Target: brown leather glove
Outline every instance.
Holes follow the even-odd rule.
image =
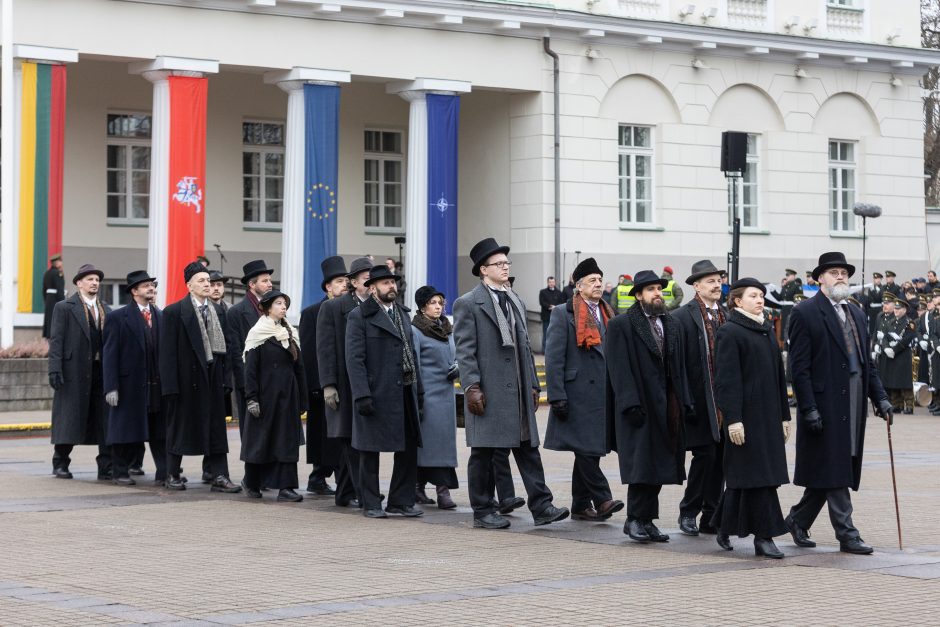
[[[468,408],[471,413],[478,416],[483,416],[485,409],[485,396],[478,384],[474,384],[465,390],[465,394]]]
[[[538,411],[540,404],[540,391],[535,389],[532,390],[532,395],[534,411]]]

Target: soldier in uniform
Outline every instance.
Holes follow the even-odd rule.
[[[888,270],[885,273],[885,283],[884,290],[887,294],[889,292],[896,297],[901,297],[901,288],[895,281],[896,277],[896,273],[892,271]]]
[[[785,270],[785,276],[780,289],[771,292],[771,296],[781,303],[781,327],[783,330],[783,338],[786,342],[787,334],[788,319],[793,306],[794,297],[797,293],[802,294],[803,285],[795,270],[789,268]]]
[[[878,272],[874,272],[872,276],[872,285],[863,290],[863,297],[861,301],[866,307],[866,315],[869,321],[869,333],[872,338],[875,334],[878,315],[881,311],[883,298],[885,289],[882,283],[883,275]]]
[[[907,316],[908,304],[904,299],[896,299],[894,306],[894,319],[885,319],[880,345],[879,371],[884,386],[894,407],[906,414],[913,414],[913,387],[911,346],[916,336],[916,322]]]
[[[926,294],[920,294],[918,301],[919,304],[916,321],[916,327],[915,350],[918,357],[918,367],[916,381],[926,384],[928,384],[930,379],[930,369],[929,358],[930,354],[929,337],[929,315],[934,306]]]
[[[928,329],[930,353],[930,386],[935,395],[940,387],[940,288],[935,288],[932,293],[932,302],[934,306],[933,310],[928,314]],[[940,397],[935,396],[934,400],[929,409],[932,415],[940,415]]]
[[[44,304],[44,315],[42,337],[47,338],[51,338],[51,333],[52,313],[56,303],[65,299],[65,288],[62,257],[58,253],[50,258],[50,267],[44,274],[42,280],[42,285]]]

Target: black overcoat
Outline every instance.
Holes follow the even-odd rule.
[[[242,300],[232,306],[227,308],[226,313],[229,331],[225,340],[232,345],[231,355],[233,355],[231,368],[236,388],[243,391],[245,387],[245,367],[243,354],[245,343],[248,333],[261,316],[246,295]]]
[[[691,403],[682,356],[683,352],[681,336],[676,322],[668,313],[662,316],[666,351],[665,360],[661,356],[648,321],[638,301],[623,314],[614,318],[608,325],[605,351],[607,355],[608,393],[607,409],[609,449],[618,451],[621,480],[623,484],[681,484],[685,477],[684,414],[690,410]],[[667,378],[676,397],[679,413],[673,435],[669,433],[667,410]],[[627,409],[640,408],[645,416],[640,426],[631,425],[626,417]]]
[[[341,465],[340,447],[328,442],[325,409],[319,377],[317,353],[317,323],[321,305],[329,300],[326,298],[303,309],[301,313],[299,329],[301,353],[306,378],[307,392],[306,449],[306,463],[334,467]]]
[[[48,354],[48,373],[61,373],[65,385],[55,392],[53,400],[51,440],[53,444],[99,444],[95,425],[104,422],[105,416],[94,417],[90,415],[94,355],[91,342],[91,333],[85,316],[84,303],[77,291],[67,299],[56,304],[54,308]],[[110,307],[102,303],[105,311],[105,328],[111,311]],[[103,400],[97,406],[104,406]]]
[[[102,361],[104,394],[117,389],[119,401],[117,407],[108,407],[108,439],[110,444],[121,443],[138,443],[150,440],[149,425],[149,407],[151,390],[158,392],[160,386],[150,387],[151,379],[159,382],[159,352],[162,311],[154,305],[150,305],[152,329],[148,329],[144,318],[137,304],[133,301],[109,315],[104,330],[104,345]],[[157,369],[148,376],[148,347],[146,335],[151,330],[153,338],[151,349],[157,351],[157,355],[151,357]],[[157,436],[162,439],[162,429]]]
[[[352,438],[353,399],[346,367],[345,348],[347,319],[350,313],[359,306],[359,301],[355,294],[349,292],[338,298],[322,303],[316,324],[316,350],[320,388],[335,386],[339,395],[339,405],[336,411],[327,406],[325,410],[328,438]]]
[[[370,416],[362,416],[353,406],[352,417],[352,446],[359,451],[394,452],[405,450],[408,420],[417,435],[418,447],[422,445],[417,417],[418,397],[421,393],[420,370],[415,356],[416,382],[410,388],[410,398],[406,399],[402,381],[403,341],[394,323],[375,299],[371,298],[350,313],[346,330],[345,356],[353,400],[371,396],[375,413]],[[395,303],[413,355],[417,355],[414,348],[413,331],[407,308]]]
[[[225,385],[231,376],[232,342],[226,342],[227,354],[215,356],[211,367],[207,362],[196,311],[191,296],[187,295],[164,309],[160,356],[161,387],[164,396],[167,424],[167,452],[179,455],[202,455],[228,452],[225,418]],[[230,336],[225,310],[217,304],[213,304],[226,339]]]
[[[796,305],[790,317],[790,346],[789,359],[793,386],[799,413],[817,409],[823,422],[823,431],[819,434],[811,433],[806,429],[798,427],[796,443],[797,454],[793,483],[805,487],[823,489],[850,488],[857,490],[860,485],[867,406],[860,417],[858,455],[852,457],[848,355],[840,320],[828,297],[821,290],[817,295]],[[863,350],[860,356],[863,397],[877,403],[887,398],[878,372]],[[848,310],[852,316],[863,346],[868,346],[867,320],[858,308],[849,306]]]
[[[880,366],[879,371],[882,383],[886,389],[910,390],[913,386],[912,361],[913,356],[912,345],[917,338],[915,329],[917,322],[906,316],[887,321],[885,336],[882,341],[882,349],[879,361]],[[894,352],[894,358],[888,358],[885,350],[889,346]]]
[[[550,403],[555,401],[566,400],[568,404],[568,417],[560,421],[554,412],[550,410],[544,445],[546,449],[568,451],[594,456],[603,456],[608,452],[606,439],[606,364],[604,354],[604,342],[589,349],[578,347],[572,300],[552,310],[545,346],[545,364],[548,399]],[[602,339],[606,337],[606,329],[602,334]]]
[[[302,359],[293,360],[289,350],[283,347],[277,339],[269,338],[259,346],[249,350],[245,357],[245,395],[247,401],[256,400],[260,406],[260,415],[256,417],[247,412],[243,431],[240,459],[245,462],[259,464],[275,462],[294,463],[299,462],[299,447],[305,443],[301,415],[305,410],[307,390]]]
[[[790,420],[786,383],[782,358],[773,328],[768,321],[762,325],[735,311],[729,315],[728,322],[719,328],[716,339],[716,363],[715,390],[717,403],[723,415],[723,426],[727,435],[727,426],[740,422],[744,425],[745,444],[734,445],[726,436],[724,445],[723,466],[727,488],[742,489],[779,486],[789,482],[782,423]]]
[[[694,298],[670,314],[678,324],[682,338],[683,354],[682,358],[687,374],[690,393],[693,401],[694,412],[686,416],[685,424],[686,449],[705,446],[720,441],[720,437],[714,395],[714,385],[708,365],[708,339],[698,299]]]

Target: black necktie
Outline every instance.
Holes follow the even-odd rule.
[[[204,304],[199,306],[200,311],[205,326],[208,326],[208,304]]]
[[[387,310],[389,316],[391,320],[397,324],[397,313],[394,306],[393,306]]]
[[[503,311],[504,314],[508,319],[509,315],[509,309],[508,296],[504,290],[494,290],[497,296],[500,307]]]

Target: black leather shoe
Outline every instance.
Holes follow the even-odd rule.
[[[243,479],[240,484],[243,492],[247,498],[261,499],[262,495],[260,491],[249,487]]]
[[[334,496],[336,492],[326,481],[322,479],[318,481],[309,481],[306,490],[309,493],[321,496]]]
[[[112,479],[115,485],[127,486],[131,486],[136,485],[136,481],[129,477],[120,477]]]
[[[699,529],[696,523],[696,518],[689,516],[680,516],[678,522],[681,533],[690,536],[699,536]]]
[[[168,476],[164,483],[165,488],[169,490],[173,490],[178,491],[186,490],[186,486],[180,477],[176,477]]]
[[[424,511],[411,505],[406,505],[398,506],[388,505],[385,509],[386,513],[400,515],[406,517],[419,517],[424,515]]]
[[[54,478],[65,479],[72,479],[73,477],[72,473],[66,468],[61,467],[57,468],[53,471]]]
[[[103,473],[98,472],[97,479],[99,481],[111,481],[113,480],[113,476],[111,472]]]
[[[663,533],[651,522],[647,522],[644,527],[651,541],[658,542],[669,542],[669,536]]]
[[[211,492],[237,493],[241,491],[241,487],[239,485],[235,484],[227,477],[223,475],[218,475],[212,482],[210,489]]]
[[[803,529],[798,526],[791,516],[786,516],[785,523],[796,545],[802,547],[811,548],[816,547],[816,542],[810,539],[808,531]]]
[[[202,483],[206,484],[210,484],[213,482],[214,478],[211,474],[212,473],[204,472],[202,474]]]
[[[415,503],[423,505],[429,505],[436,504],[436,501],[427,495],[425,485],[420,483],[416,484],[415,497]]]
[[[719,532],[716,533],[716,541],[719,546],[723,549],[729,551],[733,551],[733,546],[731,543],[730,537],[727,534]]]
[[[508,498],[499,503],[499,513],[502,515],[506,515],[511,513],[516,509],[523,507],[525,504],[525,500],[520,497],[511,497],[513,498]]]
[[[509,520],[498,514],[494,513],[490,513],[480,518],[474,518],[473,523],[473,528],[494,529],[502,529],[509,528],[511,524]]]
[[[280,489],[276,501],[299,502],[303,501],[303,496],[298,493],[293,489]]]
[[[387,518],[388,514],[381,509],[375,508],[377,509],[367,509],[363,511],[363,515],[368,518],[376,518],[374,519],[383,518]]]
[[[623,531],[632,539],[638,542],[646,542],[650,541],[650,537],[642,522],[638,520],[629,520],[625,523]]]
[[[129,470],[129,475],[134,476],[142,476],[146,474],[140,466],[136,466],[134,467],[130,467]]]
[[[771,538],[755,538],[754,541],[755,552],[757,556],[761,556],[776,559],[780,559],[784,558],[784,554],[778,549]]]
[[[874,548],[864,543],[860,537],[853,537],[840,542],[840,551],[843,552],[860,555],[868,555],[873,553]]]
[[[570,513],[569,509],[564,507],[560,508],[550,504],[537,515],[534,517],[534,525],[539,526],[561,521],[569,517]]]

